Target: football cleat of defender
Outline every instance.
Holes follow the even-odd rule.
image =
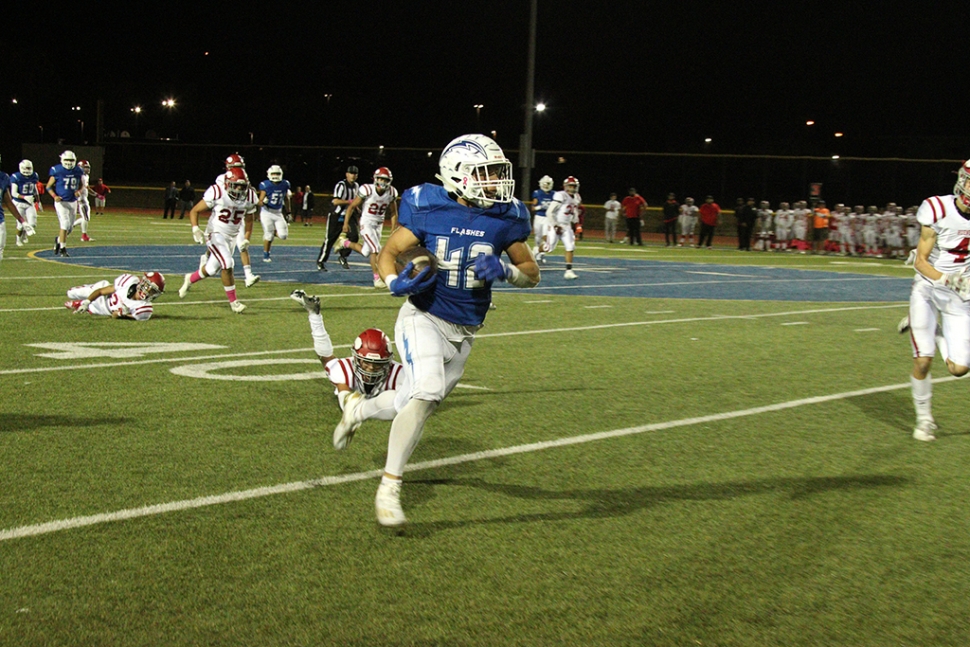
[[[297,289],[290,293],[290,298],[298,303],[311,314],[320,314],[320,297],[308,295],[303,290]]]
[[[399,527],[405,525],[407,521],[400,503],[401,481],[387,482],[382,481],[378,489],[375,500],[375,508],[377,520],[380,525],[387,527]]]

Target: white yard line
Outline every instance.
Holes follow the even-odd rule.
[[[863,310],[872,310],[908,307],[908,303],[897,303],[866,306],[853,306],[790,311],[745,315],[716,315],[712,316],[653,320],[533,330],[477,334],[477,339],[571,332],[655,325],[729,320],[733,319],[746,320],[775,317],[799,316],[813,314]],[[218,359],[234,357],[251,357],[278,354],[299,353],[313,353],[313,348],[300,348],[190,357],[160,358],[148,360],[42,367],[0,370],[0,375],[52,372],[142,365],[159,363],[190,362],[206,359]],[[280,297],[265,300],[282,300],[290,297]],[[346,348],[350,345],[338,345],[334,348]]]
[[[628,436],[781,411],[803,406],[818,404],[878,393],[910,388],[909,382],[901,383],[801,399],[738,410],[594,433],[465,454],[415,463],[406,468],[407,473],[522,454]],[[194,509],[352,482],[375,479],[381,475],[381,469],[348,474],[328,476],[319,478],[158,504],[11,528],[0,532],[0,541],[48,534],[71,529]],[[934,383],[953,381],[953,377],[934,379]]]

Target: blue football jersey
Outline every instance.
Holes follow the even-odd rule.
[[[543,217],[547,215],[547,208],[553,199],[554,191],[544,191],[540,189],[536,189],[532,194],[532,198],[536,201],[536,207],[535,216]]]
[[[83,171],[77,166],[71,169],[66,169],[60,164],[50,168],[49,175],[55,178],[55,183],[52,188],[52,192],[59,196],[63,201],[72,202],[77,200],[75,193],[81,186]]]
[[[258,188],[259,191],[265,191],[266,195],[263,206],[269,210],[276,211],[280,211],[283,207],[285,203],[285,199],[290,190],[290,184],[288,180],[283,180],[279,182],[274,182],[268,179],[261,182]]]
[[[24,177],[19,171],[10,176],[11,188],[11,193],[14,200],[21,202],[28,202],[24,198],[29,196],[36,199],[37,193],[36,183],[40,180],[36,172]]]
[[[0,170],[0,197],[4,192],[8,191],[11,185],[11,181],[10,176]],[[0,201],[0,223],[5,222],[3,203],[4,202]]]
[[[463,325],[480,325],[485,319],[491,300],[491,283],[476,279],[474,275],[474,259],[481,254],[500,254],[514,243],[526,241],[532,232],[528,209],[518,200],[505,204],[497,204],[487,209],[461,205],[448,195],[443,186],[423,184],[404,191],[398,213],[399,224],[412,232],[426,248],[435,253],[449,268],[439,267],[435,289],[409,297],[415,306],[447,321]]]

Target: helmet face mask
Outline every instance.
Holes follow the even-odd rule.
[[[61,165],[66,169],[70,170],[76,167],[77,159],[73,151],[67,150],[61,154],[60,159]]]
[[[355,340],[353,346],[353,358],[354,374],[361,383],[367,385],[374,385],[379,384],[385,380],[390,370],[391,355],[389,338],[379,329],[369,329],[362,332]]]
[[[283,171],[281,167],[277,165],[272,165],[267,171],[267,178],[273,182],[278,182],[282,181],[283,177]]]
[[[146,272],[137,284],[136,295],[136,299],[143,300],[152,301],[164,292],[165,282],[164,276],[158,272]]]
[[[512,166],[497,143],[490,138],[479,134],[471,134],[456,138],[444,149],[439,159],[439,173],[436,177],[440,180],[447,191],[456,195],[466,202],[480,208],[486,209],[497,203],[509,203],[513,200],[515,182],[512,176]]]
[[[554,180],[549,176],[547,175],[542,177],[539,181],[539,185],[540,189],[547,192],[552,190],[554,185]]]
[[[958,174],[958,178],[953,190],[958,207],[964,212],[970,211],[970,159],[961,166]]]
[[[569,176],[564,180],[563,185],[563,189],[571,196],[575,195],[578,191],[579,185],[578,179],[573,176]]]
[[[235,167],[228,170],[225,177],[225,184],[228,195],[235,200],[243,200],[246,196],[248,190],[250,186],[245,170],[239,167]]]
[[[390,186],[393,181],[393,176],[390,170],[386,167],[380,167],[375,172],[373,177],[374,185],[383,192],[385,190]]]
[[[25,159],[20,162],[19,167],[19,171],[22,175],[27,176],[32,175],[34,171],[32,161]]]
[[[90,174],[91,168],[90,163],[86,160],[82,160],[77,164],[82,170],[85,174]]]

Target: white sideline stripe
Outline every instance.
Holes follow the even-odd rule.
[[[420,462],[406,467],[407,473],[545,450],[711,422],[716,422],[878,393],[910,388],[910,383],[902,383],[795,400],[746,409],[657,423],[465,454],[439,459]],[[17,527],[0,531],[0,541],[47,534],[70,529],[193,509],[334,485],[378,478],[382,473],[382,469],[281,484],[117,511]],[[935,383],[957,380],[951,376],[931,380]]]
[[[810,324],[808,323],[810,322],[802,321],[798,321],[794,322],[784,322],[779,325],[785,326],[806,325]]]
[[[691,323],[710,321],[739,320],[752,320],[760,318],[865,310],[909,307],[908,301],[900,303],[790,311],[749,315],[718,315],[702,317],[642,321],[561,328],[478,334],[476,339],[543,334],[549,334],[664,324]],[[189,357],[158,358],[147,360],[120,362],[113,362],[34,368],[0,370],[0,375],[78,370],[177,362],[181,362],[238,357],[253,357],[277,354],[313,352],[313,348],[299,348]],[[342,344],[333,348],[349,348],[349,344]],[[290,297],[280,297],[266,300],[288,299]]]
[[[861,328],[859,329],[855,329],[854,332],[872,332],[879,331],[882,329],[878,328]]]

